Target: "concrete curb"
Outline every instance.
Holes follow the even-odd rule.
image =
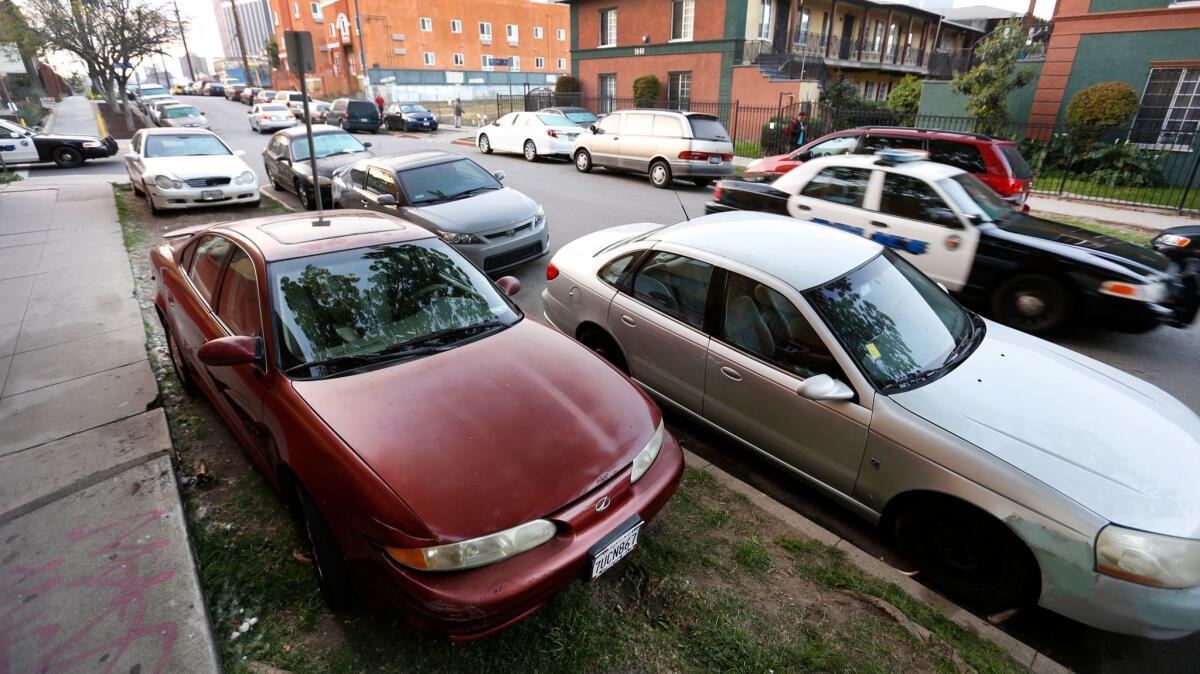
[[[842,550],[860,570],[870,576],[896,585],[913,597],[942,611],[946,617],[961,627],[973,631],[1001,648],[1030,671],[1040,673],[1065,673],[1070,671],[1052,659],[1009,635],[862,550],[849,541],[840,537],[717,467],[706,460],[684,449],[685,463],[688,467],[710,473],[723,486],[746,497],[756,506],[805,536]]]

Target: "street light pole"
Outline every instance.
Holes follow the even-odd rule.
[[[192,82],[196,82],[196,78],[190,52],[186,40],[186,34],[183,28],[177,1],[173,4],[181,39],[185,52],[185,60],[188,68],[188,72]]]
[[[234,21],[236,35],[238,42],[241,58],[245,73],[246,82],[246,86],[254,86],[254,81],[249,66],[246,45],[242,29],[240,17],[236,4],[236,0],[230,0],[230,6]]]

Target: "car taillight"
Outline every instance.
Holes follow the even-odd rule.
[[[547,129],[546,133],[547,133],[548,136],[553,138],[557,138],[559,134],[556,130],[552,129]]]
[[[723,193],[722,184],[718,182],[713,191],[713,196],[714,200],[719,201],[721,200]]]
[[[679,158],[685,160],[695,160],[706,161],[712,157],[718,157],[723,160],[732,161],[733,157],[733,154],[714,153],[695,151],[684,151],[679,154]]]
[[[552,261],[547,264],[546,271],[546,280],[549,281],[556,279],[559,275],[559,271]]]
[[[270,120],[271,116],[271,115],[267,113],[263,113],[258,116],[262,120]]]

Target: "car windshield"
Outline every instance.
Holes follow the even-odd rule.
[[[178,107],[176,108],[168,108],[164,110],[164,116],[169,119],[186,117],[199,116],[200,114],[194,107]]]
[[[522,317],[519,311],[480,271],[439,239],[423,240],[330,253],[276,262],[270,266],[274,320],[280,337],[280,368],[294,376],[306,378],[330,376],[363,366],[389,362],[445,350],[516,323]]]
[[[405,104],[400,106],[401,113],[427,113],[428,111],[424,106],[417,104]]]
[[[355,138],[350,133],[338,132],[314,135],[313,140],[316,158],[322,158],[334,155],[363,152],[367,149]],[[291,151],[294,160],[305,160],[309,158],[308,147],[308,140],[304,137],[299,137],[292,140]]]
[[[266,112],[281,112],[289,110],[286,106],[277,104],[270,104],[268,105],[261,105],[259,109]]]
[[[968,355],[982,336],[983,324],[928,278],[891,251],[886,251],[868,263],[831,282],[808,291],[805,295],[862,370],[882,392],[893,392],[914,388],[951,368]]]
[[[565,113],[566,118],[575,123],[592,123],[598,120],[597,116],[592,113],[585,111],[578,112],[569,112]]]
[[[467,197],[483,191],[499,190],[502,186],[494,177],[473,161],[466,158],[448,162],[406,170],[399,172],[399,179],[410,199],[410,203],[414,205],[434,203]]]
[[[194,156],[227,155],[231,154],[230,150],[214,135],[204,134],[156,135],[147,136],[143,156],[148,158],[161,157]]]
[[[305,98],[303,94],[295,93],[289,95],[288,100],[295,102],[303,102]],[[312,100],[310,96],[309,101]]]
[[[992,189],[973,175],[968,173],[961,173],[952,177],[939,180],[938,184],[960,210],[968,215],[976,215],[994,222],[1001,222],[1011,217],[1014,213],[1011,203],[1006,201]]]

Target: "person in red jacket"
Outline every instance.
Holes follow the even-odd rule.
[[[384,110],[385,100],[381,95],[377,95],[374,100],[375,103],[381,115],[383,114]]]

